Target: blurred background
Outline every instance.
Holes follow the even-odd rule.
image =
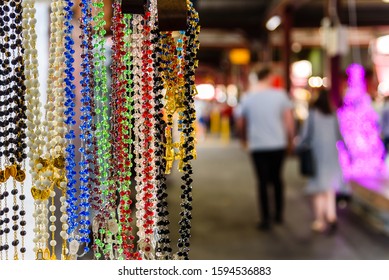
[[[316,97],[320,88],[326,88],[330,93],[331,99],[340,109],[347,91],[347,79],[346,70],[353,62],[362,65],[365,70],[366,94],[370,99],[365,105],[372,116],[382,146],[384,140],[380,123],[386,97],[389,93],[389,28],[389,0],[198,0],[193,1],[199,12],[201,25],[199,63],[196,79],[198,94],[196,98],[198,159],[194,161],[193,208],[191,259],[389,259],[389,182],[384,169],[377,170],[364,161],[364,170],[373,170],[366,175],[345,177],[344,186],[337,190],[338,231],[331,235],[311,232],[312,211],[309,199],[303,190],[308,180],[300,175],[297,158],[293,152],[288,154],[283,170],[285,186],[285,213],[284,222],[268,231],[258,231],[258,209],[256,179],[248,151],[240,142],[236,128],[236,113],[242,98],[256,80],[252,72],[253,67],[266,64],[273,68],[273,86],[285,90],[292,101],[297,137],[300,126],[308,116],[309,106]],[[172,240],[178,240],[178,218],[180,198],[180,174],[176,171],[167,178],[172,220]],[[47,42],[48,1],[41,1],[38,8],[39,18],[39,35]],[[41,80],[45,81],[45,64],[47,60],[47,45],[38,43],[40,51]],[[357,149],[363,150],[372,145],[367,134]],[[357,125],[362,127],[371,120],[359,115],[356,106],[355,116],[360,120]],[[386,154],[381,159],[385,162]]]
[[[389,1],[379,0],[279,0],[241,0],[198,0],[197,4],[202,26],[199,70],[197,71],[199,128],[198,133],[198,159],[195,163],[193,242],[191,257],[197,259],[382,259],[388,258],[389,202],[389,184],[384,170],[380,170],[366,162],[364,168],[373,172],[345,178],[343,187],[337,191],[338,230],[335,235],[317,235],[311,231],[312,207],[304,191],[307,180],[299,174],[298,160],[292,152],[287,158],[283,174],[285,185],[285,210],[284,224],[265,232],[255,229],[258,216],[256,179],[249,155],[239,143],[234,118],[242,98],[256,79],[251,70],[256,65],[271,65],[275,75],[273,86],[286,90],[293,102],[297,136],[299,126],[308,116],[309,106],[314,99],[318,89],[323,87],[330,91],[332,102],[341,107],[347,88],[347,77],[346,70],[351,63],[359,63],[364,67],[369,107],[381,139],[385,138],[380,123],[388,90],[389,39]],[[357,107],[355,120],[362,118],[358,125],[365,126],[369,121]],[[376,140],[368,137],[357,149],[364,150]],[[179,178],[172,178],[173,182]]]

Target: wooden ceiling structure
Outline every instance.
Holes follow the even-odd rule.
[[[389,26],[389,3],[386,3],[381,0],[238,0],[197,0],[196,5],[200,15],[202,30],[200,58],[203,63],[207,63],[215,65],[222,63],[225,58],[224,50],[240,46],[253,46],[266,39],[269,34],[265,27],[266,22],[272,15],[280,15],[282,18],[287,8],[291,14],[291,28],[311,28],[320,27],[322,18],[328,14],[328,7],[330,3],[337,3],[339,8],[338,13],[341,23],[345,25],[350,25],[350,14],[349,5],[355,3],[356,9],[356,25],[360,27],[368,27]],[[283,29],[282,24],[279,28]]]

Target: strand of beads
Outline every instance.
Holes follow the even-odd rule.
[[[34,231],[35,235],[34,240],[35,245],[34,250],[35,253],[42,252],[45,247],[42,237],[44,230],[44,225],[41,214],[43,213],[42,208],[44,207],[43,199],[47,199],[47,191],[41,183],[40,170],[38,167],[43,168],[42,163],[36,163],[39,159],[41,154],[44,141],[41,137],[42,136],[41,123],[41,105],[39,97],[38,62],[37,58],[36,41],[37,36],[35,29],[36,20],[35,15],[36,11],[35,6],[35,0],[27,0],[23,2],[23,45],[25,50],[24,54],[26,82],[25,83],[27,90],[26,98],[27,104],[27,131],[29,152],[28,155],[30,163],[30,172],[32,179],[32,193],[34,200],[34,212],[35,224]]]
[[[43,124],[46,129],[44,136],[47,140],[44,145],[44,151],[42,161],[44,166],[42,169],[43,182],[50,192],[50,205],[48,210],[51,212],[49,219],[50,224],[49,229],[51,233],[51,239],[49,243],[51,250],[51,254],[50,259],[57,259],[55,252],[57,241],[55,237],[56,227],[55,223],[57,219],[55,201],[57,188],[61,193],[60,202],[65,200],[66,189],[65,154],[66,145],[65,136],[67,132],[67,128],[65,125],[65,86],[64,82],[65,74],[64,40],[65,35],[64,33],[65,27],[64,25],[65,5],[64,1],[53,1],[51,4],[52,13],[51,14],[51,24],[50,53],[49,62],[50,66],[49,73],[47,97],[48,102],[45,106],[46,112],[46,117]],[[63,211],[61,219],[62,223],[66,222],[66,215]],[[62,246],[65,246],[66,240],[62,239]]]
[[[167,198],[166,188],[163,184],[158,190],[158,214],[160,217],[158,223],[158,230],[161,235],[158,243],[157,252],[157,257],[161,259],[166,259],[170,258],[179,259],[188,259],[189,255],[190,237],[192,201],[192,181],[191,177],[192,173],[191,160],[196,157],[194,145],[195,140],[194,135],[194,122],[195,118],[194,101],[193,96],[195,92],[194,83],[194,71],[197,66],[196,55],[198,47],[198,41],[197,37],[199,31],[198,16],[190,1],[188,1],[188,28],[185,32],[181,31],[177,40],[174,39],[171,32],[162,33],[160,37],[160,44],[157,49],[158,57],[158,68],[160,77],[166,90],[165,98],[166,100],[165,108],[167,115],[167,126],[165,130],[165,155],[163,159],[166,161],[166,173],[170,173],[174,160],[180,160],[179,165],[179,171],[185,172],[182,177],[181,214],[178,245],[179,251],[173,256],[167,252],[171,252],[169,235],[168,222],[163,217],[168,214],[166,196]],[[174,142],[173,137],[173,115],[178,112],[178,131],[180,135],[180,142]]]
[[[1,98],[0,129],[1,133],[0,135],[2,144],[5,140],[4,123],[4,113],[7,109],[5,100],[7,83],[9,82],[8,77],[10,72],[8,68],[8,64],[6,58],[6,49],[4,45],[9,39],[8,33],[4,29],[8,28],[8,22],[5,21],[5,17],[6,13],[4,9],[8,5],[2,5],[0,8],[0,23],[3,27],[0,31],[0,62],[2,66],[1,70],[0,91]],[[0,235],[1,241],[0,245],[1,261],[3,258],[8,259],[8,251],[9,247],[8,240],[8,235],[9,231],[8,224],[5,220],[8,216],[7,212],[3,211],[7,208],[7,197],[4,195],[6,191],[6,186],[4,178],[0,184]],[[3,154],[3,144],[0,147],[1,158],[0,159],[1,165],[1,169],[4,170],[4,160],[2,156]]]
[[[10,163],[14,165],[9,169],[13,171],[13,188],[11,192],[13,196],[13,214],[12,219],[14,223],[12,227],[14,234],[14,238],[11,245],[14,247],[14,259],[19,259],[18,254],[18,246],[20,242],[18,238],[19,223],[22,228],[20,232],[22,246],[20,250],[23,260],[25,251],[24,244],[24,240],[25,232],[23,227],[27,225],[22,211],[19,217],[19,210],[23,211],[24,207],[24,199],[20,200],[20,205],[19,207],[18,196],[23,198],[24,192],[24,181],[26,177],[25,172],[25,160],[27,157],[25,150],[27,146],[26,141],[26,136],[25,132],[26,126],[26,117],[25,92],[26,88],[24,84],[25,79],[23,57],[24,50],[22,44],[22,5],[21,1],[15,1],[14,11],[10,15],[14,20],[14,26],[12,23],[10,28],[14,30],[14,36],[11,35],[11,39],[15,39],[10,46],[13,51],[13,59],[11,60],[15,73],[15,79],[13,87],[13,91],[16,93],[14,99],[15,106],[13,118],[11,114],[10,121],[15,123],[14,130],[15,138],[13,142],[13,147],[9,150],[14,154],[9,157]],[[20,183],[20,193],[19,190],[16,182]],[[20,218],[20,222],[18,223],[19,218]]]
[[[4,249],[3,240],[4,230],[3,226],[4,224],[3,217],[2,217],[4,213],[3,210],[3,206],[4,196],[2,191],[3,187],[3,184],[0,184],[0,260],[3,260],[3,253]]]
[[[0,145],[1,149],[1,169],[5,171],[6,162],[6,158],[3,156],[6,151],[5,142],[7,144],[9,135],[7,125],[8,127],[8,122],[6,122],[6,116],[8,113],[8,108],[12,101],[8,98],[9,94],[8,93],[9,85],[12,80],[12,69],[10,65],[8,53],[10,55],[8,42],[10,41],[10,25],[8,13],[10,8],[8,2],[0,7],[1,22],[4,27],[4,31],[1,32],[0,61],[4,70],[2,74],[3,79],[1,85],[1,106],[2,104],[1,113],[1,132],[2,140]],[[0,214],[5,217],[1,221],[4,226],[4,231],[0,233],[4,236],[4,243],[1,244],[5,254],[5,259],[8,260],[9,248],[8,240],[10,231],[8,213],[9,213],[8,202],[8,193],[7,189],[6,176],[2,176],[1,184],[3,185],[4,192],[0,193],[1,197],[0,197],[4,202],[4,206],[1,210]]]
[[[184,56],[185,60],[185,99],[184,103],[185,109],[183,113],[183,131],[186,141],[182,146],[185,150],[183,161],[184,166],[183,167],[184,175],[182,176],[183,182],[182,188],[183,192],[181,198],[182,198],[181,209],[180,232],[180,238],[178,243],[179,251],[177,255],[180,258],[189,259],[190,235],[191,231],[192,207],[192,185],[193,179],[191,178],[193,173],[191,162],[195,157],[195,149],[194,145],[195,139],[194,135],[195,131],[194,127],[196,116],[195,117],[194,96],[196,92],[195,87],[195,70],[198,64],[196,57],[199,46],[198,36],[200,31],[199,20],[198,14],[194,8],[192,3],[188,0],[188,28],[185,34],[186,36],[186,48]]]
[[[141,142],[144,151],[141,155],[144,167],[142,171],[144,173],[143,177],[144,186],[142,189],[142,197],[144,210],[142,218],[143,220],[144,236],[140,237],[138,244],[139,250],[143,258],[150,259],[154,258],[155,243],[153,233],[154,233],[155,213],[156,204],[155,201],[155,170],[154,149],[155,126],[154,113],[154,94],[153,90],[154,84],[153,78],[154,72],[154,68],[152,55],[154,50],[154,46],[152,42],[154,35],[152,31],[155,27],[156,1],[150,1],[143,19],[143,39],[142,60],[142,82],[141,93],[142,97],[141,104],[141,115],[144,123],[143,127],[140,131],[142,135]]]
[[[121,131],[119,131],[117,109],[120,105],[118,101],[118,94],[121,94],[121,83],[118,84],[115,59],[110,69],[112,69],[112,90],[110,103],[112,112],[110,126],[112,145],[109,141],[108,135],[103,141],[109,143],[109,145],[104,146],[108,148],[105,153],[109,163],[104,166],[104,172],[106,179],[104,186],[103,193],[105,200],[101,211],[96,217],[94,223],[94,229],[95,243],[94,250],[98,251],[96,258],[101,258],[101,251],[106,259],[118,259],[121,253],[120,246],[122,242],[120,232],[120,228],[117,219],[117,190],[120,183],[118,177],[120,157],[120,140]],[[117,47],[116,37],[115,33],[122,23],[117,21],[117,10],[114,2],[114,11],[113,24],[112,28],[114,32],[113,41],[113,47]],[[97,13],[101,21],[95,26],[96,30],[103,27],[102,20],[105,14],[101,11]],[[102,43],[101,48],[101,54],[105,50]],[[115,56],[115,49],[113,49],[113,56]],[[99,8],[103,8],[102,3]],[[104,103],[102,106],[106,106]],[[99,135],[100,137],[105,135]]]
[[[81,42],[82,56],[81,87],[82,85],[81,96],[81,123],[80,125],[81,133],[80,137],[81,141],[81,147],[79,150],[81,155],[80,166],[80,179],[79,196],[80,200],[77,207],[74,202],[78,200],[72,194],[73,205],[68,208],[69,218],[74,221],[70,223],[68,232],[69,236],[69,254],[74,258],[76,257],[81,244],[85,245],[83,251],[80,256],[82,256],[89,251],[88,245],[90,241],[89,236],[90,231],[89,226],[89,211],[90,205],[89,201],[90,195],[90,183],[93,177],[92,173],[94,169],[92,158],[94,149],[93,144],[93,113],[94,107],[93,100],[93,70],[92,66],[93,62],[92,43],[92,28],[91,1],[87,0],[83,0],[80,4],[81,10],[80,27],[82,32],[80,36]],[[70,202],[69,193],[68,200]]]
[[[127,226],[123,221],[124,208],[127,202],[124,198],[126,192],[128,188],[128,181],[126,172],[128,152],[128,148],[126,143],[125,134],[128,129],[128,123],[127,118],[128,112],[125,103],[125,97],[127,84],[123,74],[126,69],[123,58],[125,54],[124,47],[124,27],[123,16],[121,12],[121,5],[119,1],[114,1],[113,6],[112,30],[113,34],[112,41],[112,58],[113,62],[111,66],[112,74],[112,99],[111,103],[112,109],[111,123],[114,130],[112,134],[113,140],[112,167],[112,171],[111,175],[114,180],[120,195],[120,202],[117,209],[119,217],[111,217],[111,226],[108,230],[112,235],[116,235],[117,241],[112,245],[114,252],[118,253],[118,258],[123,258],[123,253],[129,255],[126,232],[128,234]]]
[[[132,205],[130,185],[131,187],[131,169],[132,165],[131,160],[132,156],[131,151],[132,139],[131,141],[132,113],[132,105],[133,101],[131,96],[133,92],[132,88],[131,69],[131,30],[131,15],[125,15],[121,20],[124,25],[121,31],[123,36],[123,49],[120,51],[124,54],[123,59],[123,64],[116,65],[116,69],[120,68],[124,69],[118,79],[122,81],[123,105],[121,112],[122,149],[122,165],[119,170],[120,190],[119,215],[122,243],[122,254],[124,259],[138,259],[139,257],[138,253],[134,251],[134,241],[135,237],[132,232],[132,230],[131,203]],[[115,3],[116,7],[119,18],[121,13],[119,3]],[[121,45],[120,40],[118,40],[117,44]],[[115,33],[120,36],[120,32]]]
[[[167,198],[168,198],[165,172],[166,168],[166,160],[164,156],[165,149],[163,144],[164,142],[164,135],[166,127],[166,123],[163,117],[163,101],[164,97],[162,93],[163,87],[164,89],[162,76],[163,70],[160,65],[161,56],[157,55],[154,77],[154,92],[156,97],[155,102],[155,119],[157,124],[156,129],[155,154],[157,170],[156,169],[157,193],[157,207],[156,212],[158,217],[157,222],[157,230],[158,236],[156,250],[156,259],[169,259],[172,251],[171,245],[169,225],[170,225]],[[162,35],[157,31],[158,35],[155,52],[159,55],[162,51],[162,43],[161,45]]]
[[[12,245],[14,249],[13,257],[15,260],[19,259],[18,251],[19,239],[19,219],[20,219],[22,246],[21,251],[23,259],[25,250],[24,245],[25,227],[24,212],[18,212],[24,210],[24,189],[23,184],[25,177],[25,170],[24,161],[27,156],[25,153],[26,143],[25,144],[26,135],[24,131],[26,127],[25,120],[26,116],[25,95],[23,54],[24,50],[22,44],[22,6],[21,1],[6,1],[1,8],[1,25],[3,26],[1,34],[1,64],[3,68],[1,75],[5,78],[0,84],[2,89],[1,100],[2,111],[1,114],[2,127],[1,132],[2,141],[0,145],[2,149],[1,154],[3,164],[0,173],[0,183],[4,185],[4,191],[2,194],[4,201],[4,208],[0,210],[5,217],[2,221],[5,225],[3,232],[0,233],[5,235],[5,242],[1,249],[5,250],[6,259],[8,259],[8,235],[10,231],[9,225],[10,221],[8,214],[10,210],[7,203],[7,198],[9,194],[7,190],[7,181],[11,176],[13,185],[11,191],[12,197],[12,222],[13,238]],[[19,190],[16,182],[20,182],[20,194],[18,199]]]
[[[173,115],[177,109],[176,102],[176,94],[182,86],[183,82],[182,75],[179,75],[179,64],[177,60],[175,42],[171,32],[164,32],[160,34],[158,47],[156,49],[158,56],[157,60],[158,76],[158,83],[162,89],[166,88],[165,98],[166,100],[165,109],[167,116],[167,123],[162,127],[160,127],[162,136],[165,134],[165,139],[161,138],[160,145],[162,148],[158,160],[160,161],[159,170],[159,187],[157,193],[158,202],[157,207],[157,211],[159,219],[157,223],[159,236],[156,255],[158,259],[172,259],[172,254],[171,241],[169,236],[170,232],[169,227],[170,222],[169,217],[167,197],[168,197],[165,173],[169,174],[175,159],[176,159],[173,140]],[[161,92],[158,96],[160,100],[164,98]]]
[[[64,26],[65,24],[65,51],[64,53],[65,57],[66,71],[65,69],[66,76],[64,80],[65,84],[65,103],[66,109],[64,113],[65,115],[65,123],[68,128],[68,130],[65,136],[66,140],[66,171],[67,187],[66,194],[72,194],[76,193],[76,174],[75,167],[76,169],[75,152],[76,148],[74,143],[76,136],[73,127],[77,124],[74,118],[75,114],[74,108],[75,106],[75,95],[74,91],[76,87],[74,84],[74,68],[73,66],[74,60],[73,56],[75,52],[74,49],[74,41],[72,37],[73,26],[71,22],[73,17],[73,2],[70,0],[66,0]],[[69,227],[67,222],[69,218],[67,214],[68,203],[65,196],[61,196],[61,206],[60,210],[62,214],[61,218],[62,226],[60,234],[63,240],[62,253],[62,259],[67,259],[68,252],[67,243],[68,236],[67,231]],[[62,190],[63,194],[64,190]]]
[[[4,240],[2,240],[1,248],[4,253],[4,257],[7,261],[8,259],[8,252],[9,248],[8,239],[8,235],[10,232],[9,225],[8,227],[9,222],[8,213],[9,212],[7,204],[8,190],[7,192],[6,184],[4,184],[3,187],[4,191],[0,194],[0,200],[4,201],[3,207],[0,211],[0,212],[4,217],[1,221],[4,226],[4,227],[1,232],[1,235],[4,235]]]
[[[90,214],[89,209],[93,205],[92,209],[96,211],[98,205],[96,205],[96,197],[98,202],[102,202],[100,186],[101,185],[100,174],[100,170],[98,150],[98,139],[96,134],[97,130],[96,123],[96,105],[95,82],[93,74],[95,71],[95,66],[92,62],[89,76],[90,88],[94,90],[90,90],[90,112],[92,117],[91,120],[91,138],[88,143],[89,149],[87,149],[89,170],[91,173],[90,179],[87,186],[90,194],[85,196],[85,200],[82,206],[85,206],[85,220],[79,222],[83,230],[85,246],[82,256],[89,252],[90,232],[89,226],[91,225],[89,218]],[[88,13],[90,33],[88,37],[88,51],[91,61],[94,61],[93,42],[93,37],[92,32],[93,28],[92,23],[92,9],[89,9],[89,15]],[[92,198],[95,203],[92,203]],[[98,204],[101,206],[102,203]]]
[[[7,0],[1,8],[1,18],[3,29],[1,41],[0,57],[2,66],[4,69],[3,75],[4,79],[2,83],[1,99],[3,107],[0,115],[1,117],[1,134],[3,138],[0,144],[1,150],[1,154],[2,170],[4,170],[1,180],[1,184],[3,184],[4,190],[2,198],[4,201],[4,206],[1,210],[4,217],[2,221],[4,224],[4,237],[3,249],[5,252],[5,259],[8,259],[9,255],[9,243],[8,245],[10,230],[10,220],[8,215],[9,211],[8,202],[8,198],[7,181],[9,177],[5,175],[6,166],[10,164],[8,158],[10,154],[9,147],[10,141],[12,141],[12,136],[13,130],[12,123],[10,123],[9,116],[13,111],[13,95],[12,85],[15,81],[15,77],[13,74],[13,70],[10,62],[12,53],[11,55],[10,43],[12,44],[11,36],[15,36],[10,26],[11,24],[10,14],[11,10],[10,4]]]
[[[101,251],[105,250],[103,241],[99,239],[99,230],[103,228],[104,222],[104,214],[101,209],[103,204],[103,199],[102,194],[108,190],[109,184],[110,157],[109,126],[110,128],[108,113],[108,98],[107,75],[105,64],[106,59],[105,54],[105,43],[106,41],[104,37],[106,33],[104,27],[106,23],[104,20],[104,1],[96,1],[92,3],[96,13],[93,19],[95,32],[93,35],[95,52],[94,57],[95,68],[94,69],[96,110],[97,120],[96,125],[97,149],[99,171],[99,175],[98,179],[101,187],[94,186],[91,196],[91,205],[96,214],[93,223],[93,229],[94,243],[92,247],[96,259],[101,259]]]
[[[96,124],[96,107],[95,83],[93,74],[96,70],[93,62],[90,66],[89,78],[90,88],[92,89],[90,92],[90,100],[89,104],[91,117],[90,122],[91,129],[90,134],[91,136],[87,143],[89,147],[87,151],[88,159],[89,171],[91,175],[87,185],[89,191],[89,195],[85,195],[84,202],[81,206],[85,207],[85,220],[81,221],[80,222],[82,229],[83,236],[81,240],[86,243],[82,256],[90,251],[89,245],[90,241],[90,231],[89,227],[91,223],[89,219],[90,214],[89,210],[91,207],[91,198],[95,199],[97,197],[101,199],[100,182],[100,171],[98,151],[98,146],[96,132],[97,129]],[[92,23],[92,8],[91,5],[88,13],[90,33],[88,35],[88,53],[91,61],[94,61],[93,42],[93,37],[92,32],[93,28]],[[97,208],[95,204],[93,209]]]
[[[144,136],[141,132],[144,126],[142,118],[142,98],[141,91],[143,82],[142,79],[142,37],[143,39],[142,31],[143,27],[142,23],[143,17],[142,15],[133,15],[132,23],[133,27],[133,32],[131,36],[132,71],[133,83],[133,111],[134,125],[133,129],[134,137],[134,151],[136,192],[136,225],[138,229],[137,234],[140,240],[144,239],[145,233],[145,229],[143,226],[144,204],[143,197],[143,190],[145,185],[144,180],[144,173],[145,163],[142,159],[142,155],[144,151],[142,143]]]
[[[0,128],[1,134],[0,134],[2,144],[6,140],[5,135],[5,131],[4,114],[7,110],[7,100],[5,100],[7,93],[7,85],[9,81],[9,72],[8,64],[6,58],[6,50],[4,45],[6,41],[9,41],[8,34],[4,30],[7,26],[4,20],[5,11],[4,13],[4,6],[0,6],[0,15],[4,15],[0,17],[0,23],[5,27],[0,30],[0,62],[4,68],[0,69],[1,73],[0,91],[1,99]],[[7,201],[7,186],[5,180],[5,174],[1,174],[4,178],[0,184],[0,235],[1,241],[0,245],[1,261],[3,258],[8,259],[8,251],[9,247],[8,240],[9,229],[8,222],[9,224]],[[1,169],[4,170],[4,160],[2,156],[1,159]],[[3,155],[3,145],[0,146],[1,150],[1,156]]]

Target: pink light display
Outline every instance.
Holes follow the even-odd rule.
[[[379,134],[379,117],[372,107],[370,97],[366,91],[365,72],[362,66],[358,64],[352,64],[347,68],[348,82],[348,89],[344,98],[344,105],[337,111],[341,133],[344,139],[345,144],[341,141],[338,142],[339,159],[345,179],[361,177],[375,177],[387,175],[387,169],[384,162],[385,150]]]

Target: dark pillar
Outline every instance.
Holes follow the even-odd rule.
[[[282,22],[283,24],[284,39],[283,52],[284,71],[285,75],[284,77],[285,81],[285,88],[288,93],[290,93],[291,85],[290,75],[291,53],[291,33],[293,25],[293,7],[290,5],[286,5],[284,9]]]
[[[340,54],[336,54],[336,55],[329,57],[330,83],[331,86],[330,91],[330,96],[333,103],[338,109],[342,104],[341,81],[342,77],[341,72],[341,58],[342,58]],[[336,16],[340,14],[341,6],[341,0],[327,0],[327,15],[331,21],[331,26],[334,26],[335,24],[339,24],[339,18]]]
[[[341,62],[341,57],[340,55],[337,55],[330,57],[330,72],[331,70],[330,76],[331,84],[330,93],[331,99],[334,105],[338,108],[342,105],[341,82],[341,77],[342,77],[340,68]]]
[[[260,47],[260,53],[258,53],[258,61],[262,61],[266,63],[267,64],[271,62],[272,60],[272,50],[270,42],[269,34],[267,30],[265,30],[262,32],[262,36],[260,38],[260,43],[259,41]]]

